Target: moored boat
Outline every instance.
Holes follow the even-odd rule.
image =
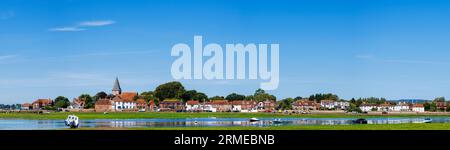
[[[353,120],[351,121],[355,124],[366,124],[369,122],[367,120],[363,118],[358,118],[360,119]]]
[[[70,127],[71,128],[78,128],[79,126],[79,118],[77,116],[73,115],[68,115],[68,116],[65,121],[65,125]]]
[[[261,121],[259,119],[255,118],[250,118],[250,120],[248,121],[252,122]]]
[[[431,123],[432,121],[432,119],[430,118],[425,118],[423,121],[423,123]]]

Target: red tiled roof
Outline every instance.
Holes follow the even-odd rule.
[[[34,100],[33,104],[41,104],[45,105],[50,104],[53,102],[51,99],[39,99],[35,101]]]
[[[22,104],[22,107],[30,107],[32,105],[29,103],[26,103]]]
[[[139,99],[135,101],[137,102],[135,103],[140,104],[147,104],[147,102],[143,99]]]
[[[84,100],[79,99],[75,99],[74,98],[73,103],[78,104],[84,104]]]
[[[424,107],[424,105],[422,104],[414,104],[413,107]]]
[[[132,99],[124,99],[119,96],[117,96],[112,99],[112,100],[116,102],[134,102],[134,100]]]
[[[137,92],[124,92],[118,97],[120,97],[125,100],[130,101],[130,100],[134,101],[134,98],[139,95],[138,94]]]
[[[213,100],[211,103],[211,104],[216,105],[227,105],[230,103],[226,100]]]
[[[321,100],[321,104],[323,101],[323,103],[327,103],[334,102],[334,100]]]
[[[198,105],[200,102],[199,101],[191,100],[186,102],[188,106],[189,105]]]

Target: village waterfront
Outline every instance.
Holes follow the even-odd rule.
[[[241,94],[233,93],[226,96],[217,96],[209,97],[204,93],[194,90],[186,90],[180,82],[170,82],[160,85],[153,91],[141,92],[123,92],[117,77],[112,88],[111,94],[102,91],[92,96],[88,94],[82,94],[71,102],[65,96],[59,96],[54,99],[38,99],[30,103],[10,105],[0,105],[0,130],[53,130],[68,129],[65,119],[71,116],[79,118],[79,129],[96,130],[138,129],[143,130],[188,130],[192,129],[221,130],[290,130],[329,129],[333,130],[342,129],[362,129],[373,130],[400,129],[417,130],[429,129],[446,130],[450,129],[450,114],[448,105],[444,97],[439,97],[434,100],[388,100],[374,97],[345,100],[332,93],[320,93],[305,97],[286,98],[281,100],[261,89],[257,89],[253,95],[246,96]]]
[[[84,112],[48,112],[44,113],[22,112],[4,112],[0,113],[0,129],[5,130],[63,130],[68,129],[64,125],[64,120],[67,115],[73,114],[78,116],[82,120],[80,130],[446,130],[450,129],[450,113],[446,113],[386,114],[375,113],[365,114],[351,114],[343,112],[318,112],[307,114],[283,113],[259,113],[215,112],[118,112],[106,113]],[[367,124],[352,124],[351,119],[365,118],[370,122]],[[433,118],[434,123],[424,123],[420,121],[425,118]],[[258,118],[261,120],[255,123],[247,121],[250,118]],[[285,123],[275,124],[271,121],[275,119],[280,119]]]

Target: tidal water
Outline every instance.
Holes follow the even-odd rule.
[[[280,118],[282,122],[274,122],[274,120],[279,118],[261,118],[260,121],[251,122],[246,118],[189,118],[185,119],[104,119],[80,120],[80,127],[87,128],[132,128],[155,127],[180,127],[203,126],[275,126],[298,125],[351,125],[354,118]],[[64,124],[64,120],[33,120],[11,119],[0,119],[0,130],[41,130],[62,129],[69,128]],[[368,118],[368,124],[389,124],[412,123],[423,123],[424,118]],[[441,123],[450,122],[450,117],[433,117],[433,123]]]

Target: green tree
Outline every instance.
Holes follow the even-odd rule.
[[[304,98],[300,96],[298,96],[293,99],[295,100],[302,100]]]
[[[315,94],[310,96],[309,99],[309,100],[314,101],[318,103],[320,103],[321,100],[332,100],[336,101],[340,99],[339,98],[337,95],[330,93],[325,94],[319,93],[320,94]]]
[[[185,88],[184,87],[180,82],[174,81],[173,82],[169,82],[158,86],[155,90],[155,96],[161,101],[165,99],[169,99],[173,98],[180,99],[181,95],[185,92]]]
[[[262,89],[260,88],[256,90],[254,94],[256,97],[256,95],[265,94],[266,92]]]
[[[232,93],[233,94],[229,94],[228,97],[227,95],[225,99],[230,101],[237,100],[244,100],[245,98],[245,96],[240,94]]]
[[[197,100],[201,102],[207,101],[208,99],[208,97],[205,93],[199,92],[195,94],[193,98],[193,100]]]
[[[434,102],[445,102],[445,97],[438,97],[434,99]]]
[[[150,102],[151,100],[155,100],[156,98],[153,91],[145,91],[147,92],[143,92],[138,96],[141,96],[139,97],[143,99],[147,102]]]
[[[70,103],[69,99],[63,96],[57,96],[59,97],[55,98],[55,102],[54,106],[57,108],[67,108],[70,104]]]
[[[90,108],[94,108],[95,103],[92,97],[88,94],[83,94],[81,95],[77,98],[83,101],[84,101],[85,105],[84,108],[88,109]]]
[[[249,95],[245,97],[245,100],[255,100],[255,99],[254,95]]]
[[[222,96],[212,96],[214,97],[210,97],[209,100],[224,100],[226,99]]]
[[[423,104],[425,112],[426,111],[430,111],[431,107],[431,104],[427,102]]]
[[[292,108],[292,104],[295,100],[292,98],[287,98],[279,101],[277,101],[278,109],[281,110],[291,110]]]
[[[185,92],[179,97],[184,101],[182,102],[185,102],[191,100],[195,100],[193,99],[197,93],[197,91],[195,90],[189,90]]]
[[[277,98],[273,95],[271,95],[267,93],[263,90],[261,89],[257,89],[254,94],[254,100],[255,100],[259,102],[267,100],[270,100],[275,101],[276,99]]]
[[[96,94],[96,95],[92,97],[93,99],[93,103],[94,103],[99,100],[102,99],[104,99],[108,97],[108,94],[106,92],[102,91],[97,93]]]
[[[437,111],[437,107],[435,102],[433,102],[432,104],[431,102],[430,109],[431,112],[436,112]]]

